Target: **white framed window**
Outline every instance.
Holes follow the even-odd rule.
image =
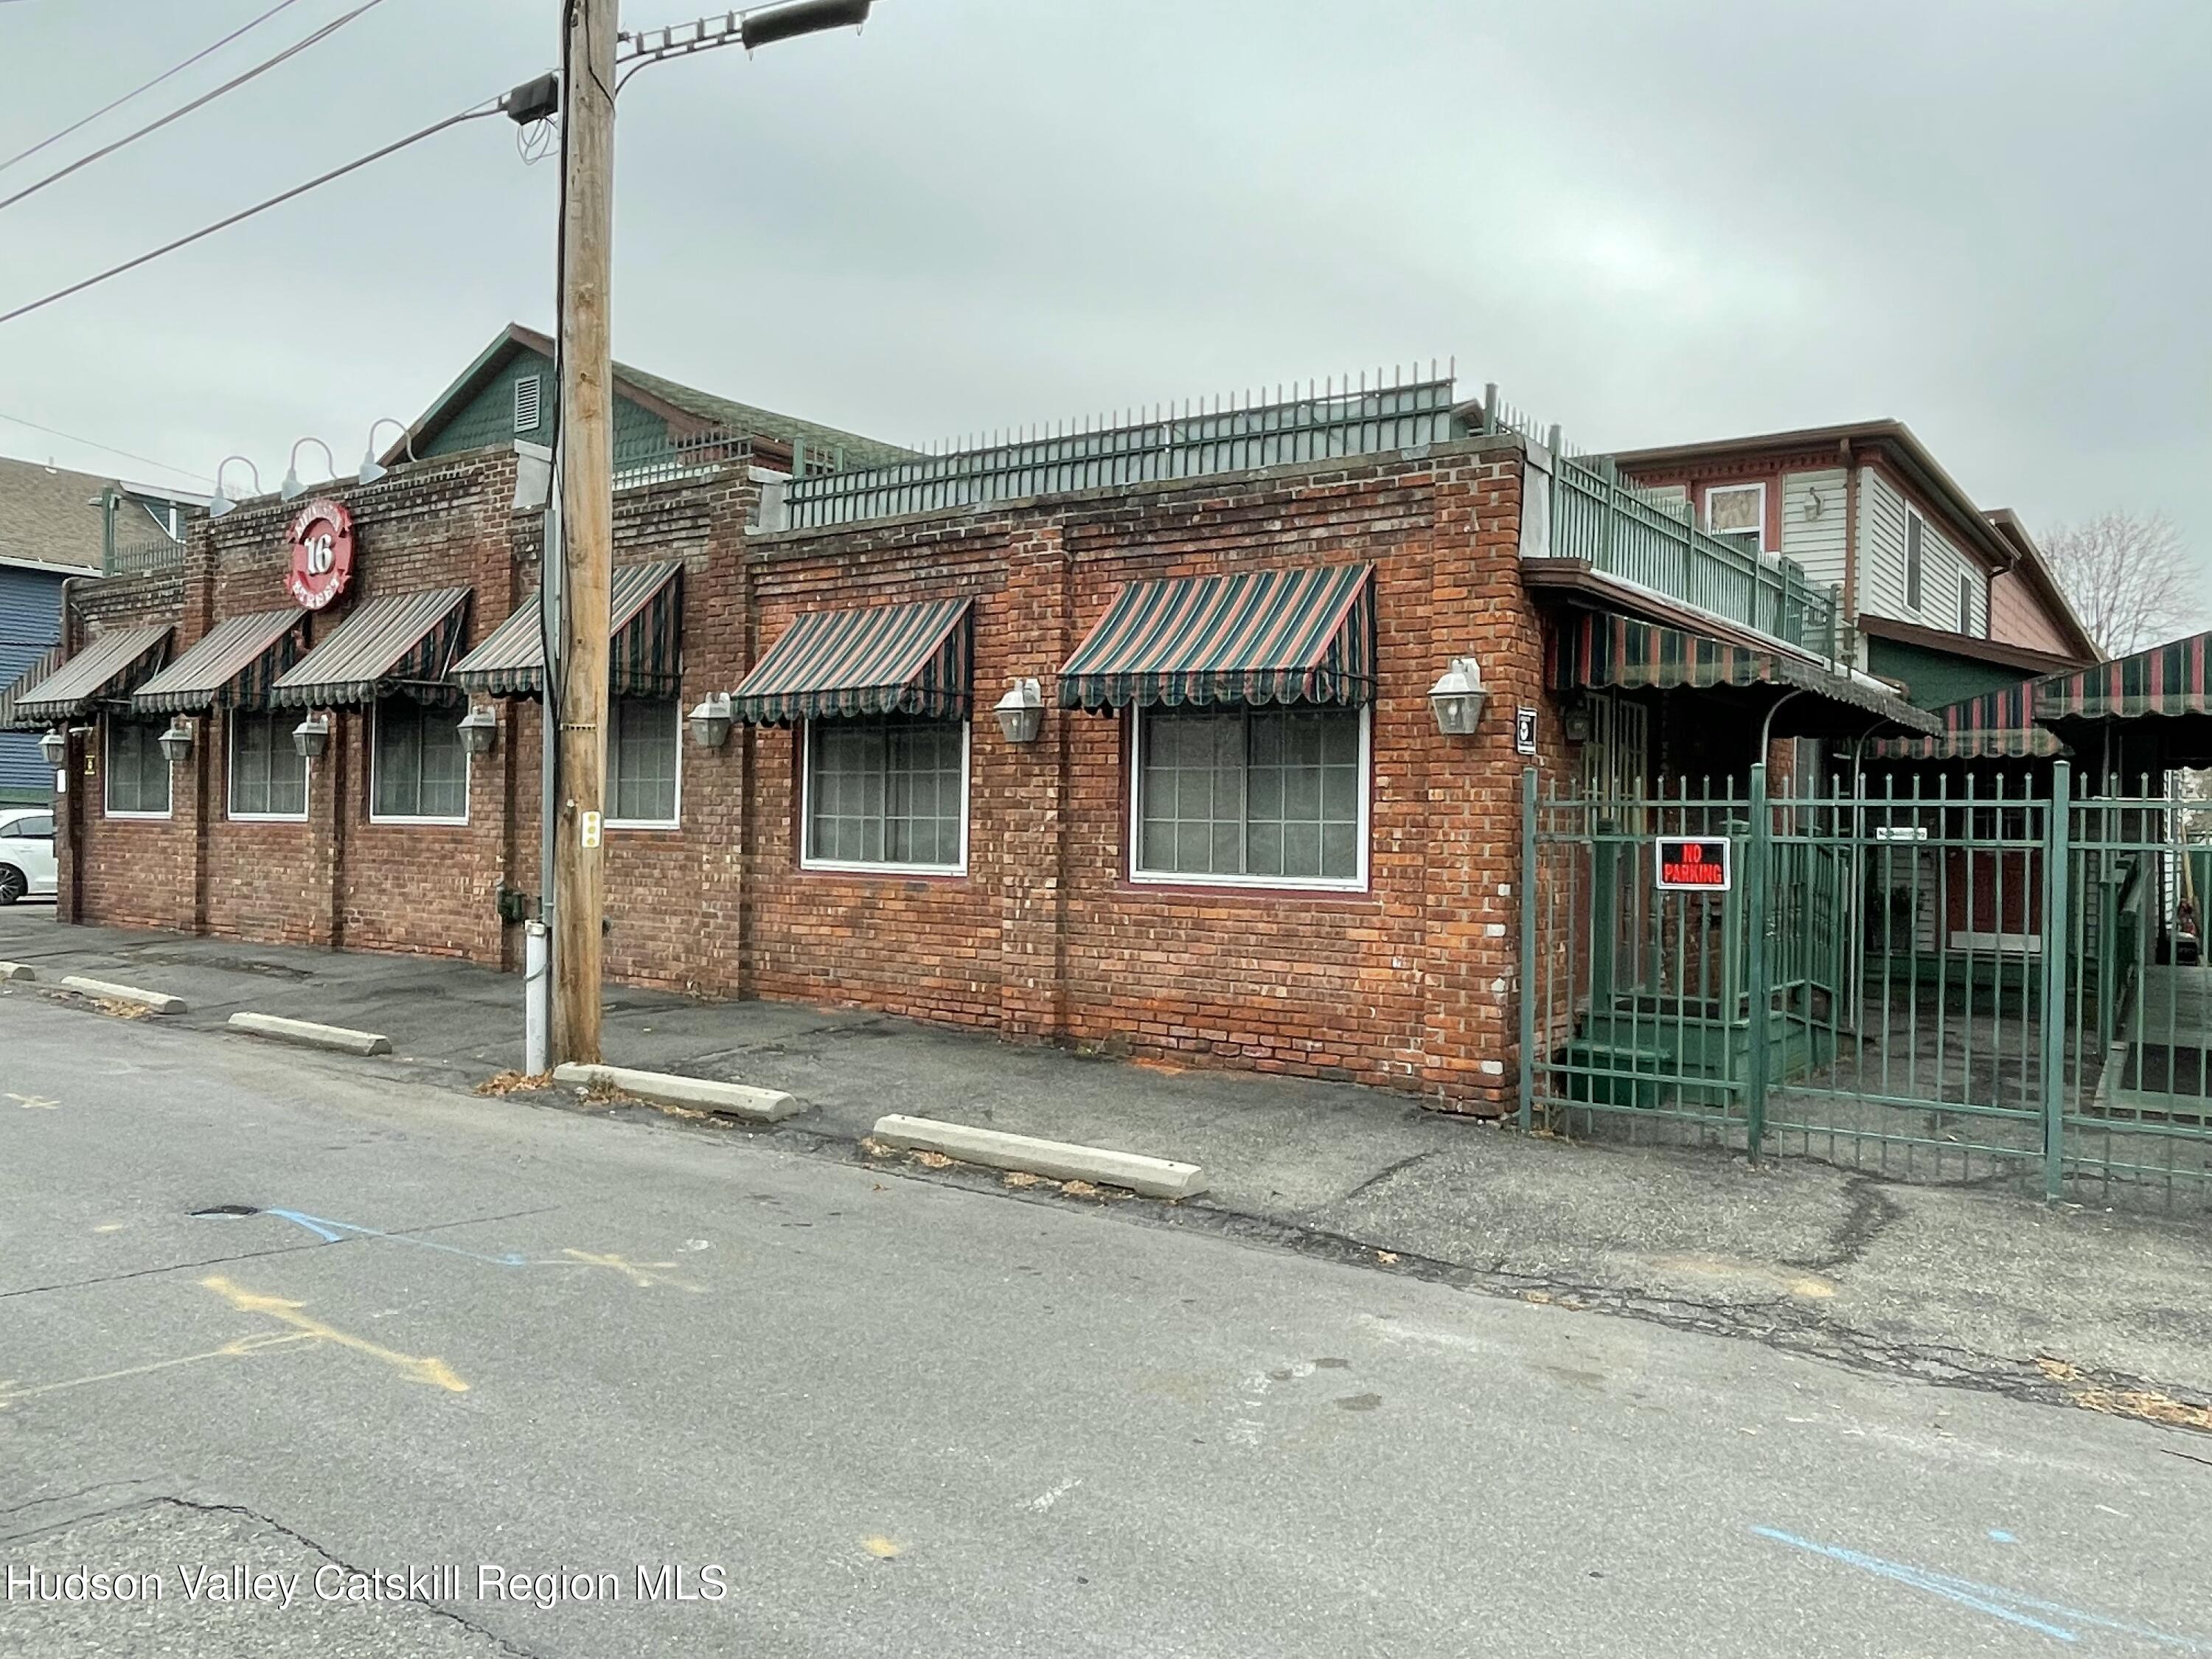
[[[228,815],[233,820],[302,821],[306,819],[309,761],[298,752],[292,740],[293,719],[287,712],[233,710],[228,716],[229,750]]]
[[[1765,551],[1766,484],[1763,482],[1709,488],[1705,495],[1706,528],[1714,537],[1734,543],[1753,554]]]
[[[605,791],[608,829],[673,829],[680,826],[680,781],[683,721],[678,699],[617,696],[610,701]]]
[[[1366,708],[1142,708],[1133,719],[1130,878],[1136,882],[1360,890],[1367,887],[1371,721]]]
[[[1905,606],[1917,613],[1922,609],[1923,596],[1923,559],[1924,523],[1918,514],[1908,509],[1906,516],[1905,553]]]
[[[802,792],[802,868],[951,875],[966,873],[969,722],[896,715],[808,721],[805,732]]]
[[[468,820],[469,764],[455,714],[450,708],[428,705],[402,696],[384,699],[376,705],[372,717],[371,817],[372,822],[465,824]]]
[[[536,431],[542,421],[542,380],[537,375],[518,377],[514,385],[514,430],[519,433]]]
[[[168,721],[112,714],[105,720],[104,815],[112,818],[168,818],[171,815],[171,766],[157,743]]]

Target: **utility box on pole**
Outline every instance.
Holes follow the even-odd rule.
[[[615,74],[618,0],[564,0],[563,220],[561,228],[559,437],[562,545],[565,572],[559,616],[559,728],[556,735],[560,792],[553,903],[553,1060],[556,1062],[599,1062],[605,856],[598,826],[603,822],[612,526],[612,398],[610,321]]]

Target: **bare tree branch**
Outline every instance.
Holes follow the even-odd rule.
[[[2061,526],[2043,538],[2043,546],[2058,582],[2074,605],[2092,637],[2112,656],[2125,655],[2184,633],[2201,615],[2201,607],[2179,533],[2163,514],[2114,511],[2080,523]]]

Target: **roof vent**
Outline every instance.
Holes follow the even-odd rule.
[[[519,378],[514,384],[514,429],[519,433],[536,431],[541,421],[541,377],[535,375]]]

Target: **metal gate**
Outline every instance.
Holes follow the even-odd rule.
[[[2212,807],[2137,787],[2076,798],[2063,761],[2040,793],[1999,781],[1855,790],[1832,780],[1819,793],[1769,798],[1764,766],[1739,787],[1541,794],[1533,769],[1523,779],[1520,1114],[1522,1126],[1592,1139],[1717,1146],[1759,1157],[1798,1155],[1911,1180],[1995,1184],[2091,1202],[2212,1208],[2212,975],[2197,951],[2199,892],[2212,871]],[[1734,877],[1727,891],[1662,890],[1657,864],[1662,840],[1728,841]]]

